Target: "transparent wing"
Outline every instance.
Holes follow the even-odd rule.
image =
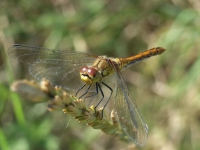
[[[12,57],[19,60],[19,61],[27,63],[30,65],[32,65],[36,60],[40,60],[55,59],[64,60],[70,63],[77,64],[77,65],[83,63],[92,63],[97,56],[87,53],[75,51],[58,50],[48,49],[40,47],[29,46],[25,45],[16,44],[14,45],[8,49],[8,55]]]
[[[56,85],[68,90],[76,91],[81,87],[82,87],[84,83],[81,81],[79,72],[82,65],[76,65],[68,62],[68,61],[52,59],[47,59],[49,60],[40,60],[35,62],[29,69],[30,74],[34,76],[38,81],[40,81],[44,78],[50,81],[54,85]]]
[[[56,85],[64,88],[70,90],[77,91],[79,87],[81,87],[83,84],[80,78],[79,72],[81,67],[87,65],[87,66],[92,64],[97,57],[97,56],[88,53],[73,51],[71,51],[53,50],[40,47],[36,47],[23,45],[16,44],[8,50],[9,55],[14,58],[19,60],[19,61],[27,63],[29,66],[29,70],[30,74],[40,81],[41,79],[45,78],[52,82],[53,85]]]
[[[146,123],[143,120],[136,105],[131,97],[129,92],[122,75],[119,70],[117,66],[111,63],[112,66],[115,71],[117,78],[117,89],[115,97],[115,105],[114,107],[117,114],[119,123],[124,131],[131,140],[139,146],[143,146],[146,144],[148,133],[148,127]]]

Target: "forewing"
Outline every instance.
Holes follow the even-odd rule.
[[[48,49],[40,47],[29,46],[25,45],[16,44],[14,45],[8,49],[8,55],[12,57],[19,60],[19,61],[27,63],[30,65],[32,65],[35,61],[39,60],[56,59],[68,61],[70,63],[77,64],[92,63],[94,59],[99,57],[88,53],[75,51],[59,50]]]
[[[117,78],[117,88],[115,98],[115,105],[114,107],[117,114],[119,123],[124,131],[131,140],[139,146],[143,146],[146,144],[148,133],[148,127],[146,123],[143,120],[136,105],[131,97],[129,92],[122,75],[116,65],[112,64],[113,67],[115,71]]]
[[[30,74],[40,81],[44,78],[49,80],[53,85],[56,85],[69,90],[77,91],[84,83],[81,81],[79,73],[81,67],[91,65],[97,57],[97,56],[87,53],[74,51],[70,51],[54,50],[37,47],[22,45],[15,45],[9,49],[8,52],[10,56],[22,62],[28,63],[29,65],[29,70]]]

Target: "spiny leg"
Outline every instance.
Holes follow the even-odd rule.
[[[95,106],[95,110],[103,100],[104,98],[104,94],[101,87],[99,83],[97,83],[97,85],[100,90],[102,97],[98,104]]]
[[[84,98],[84,103],[85,101],[85,99],[91,97],[93,97],[89,104],[87,105],[90,106],[90,105],[93,101],[95,97],[98,93],[98,86],[96,82],[96,93],[92,95],[88,96]]]
[[[105,108],[109,101],[111,96],[112,96],[113,90],[111,87],[106,84],[107,83],[102,82],[102,84],[108,88],[111,92],[108,99],[107,100],[107,101],[104,106],[103,109]]]
[[[102,84],[108,88],[111,92],[104,106],[103,105],[102,114],[102,120],[103,118],[103,112],[111,97],[113,92],[113,89],[105,83],[103,81]],[[95,108],[100,104],[99,102],[98,104]],[[100,103],[102,101],[101,99]],[[101,88],[101,87],[100,86],[100,88]]]
[[[77,95],[80,91],[81,90],[87,85],[85,84],[80,88],[79,88],[75,95],[76,98]]]
[[[102,97],[101,99],[95,107],[94,110],[95,108],[95,112],[96,114],[96,109],[103,100],[104,98],[104,94],[101,87],[99,83],[97,83],[97,85],[100,90]],[[101,119],[103,119],[103,109],[102,111],[102,115]]]
[[[88,93],[89,90],[92,85],[93,84],[89,85],[87,89],[83,94],[83,95],[80,96],[79,99]]]

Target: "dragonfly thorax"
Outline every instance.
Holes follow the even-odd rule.
[[[97,69],[93,67],[83,66],[80,70],[80,74],[81,80],[87,84],[92,84],[98,82],[102,79],[102,75],[99,73]]]

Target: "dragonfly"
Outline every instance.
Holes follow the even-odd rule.
[[[104,110],[113,93],[113,87],[109,83],[113,77],[115,79],[116,91],[114,97],[114,109],[116,113],[117,119],[121,127],[131,141],[142,147],[146,144],[148,135],[148,125],[144,121],[138,109],[136,104],[130,94],[124,79],[121,72],[123,69],[144,59],[163,53],[165,49],[161,47],[156,47],[145,51],[133,56],[125,58],[116,58],[104,56],[99,56],[84,52],[49,49],[39,47],[17,44],[16,44],[8,49],[8,54],[12,57],[28,64],[29,66],[29,71],[31,75],[40,81],[44,78],[50,81],[54,85],[59,86],[67,90],[76,91],[76,96],[81,90],[86,89],[80,97],[85,97],[84,100],[88,98],[92,98],[92,102],[99,93],[102,97],[99,101],[95,108],[101,103],[104,98],[104,90],[102,90],[102,87],[106,88],[110,92],[106,102],[103,107]],[[90,92],[94,92],[95,93],[88,96],[84,96]]]

